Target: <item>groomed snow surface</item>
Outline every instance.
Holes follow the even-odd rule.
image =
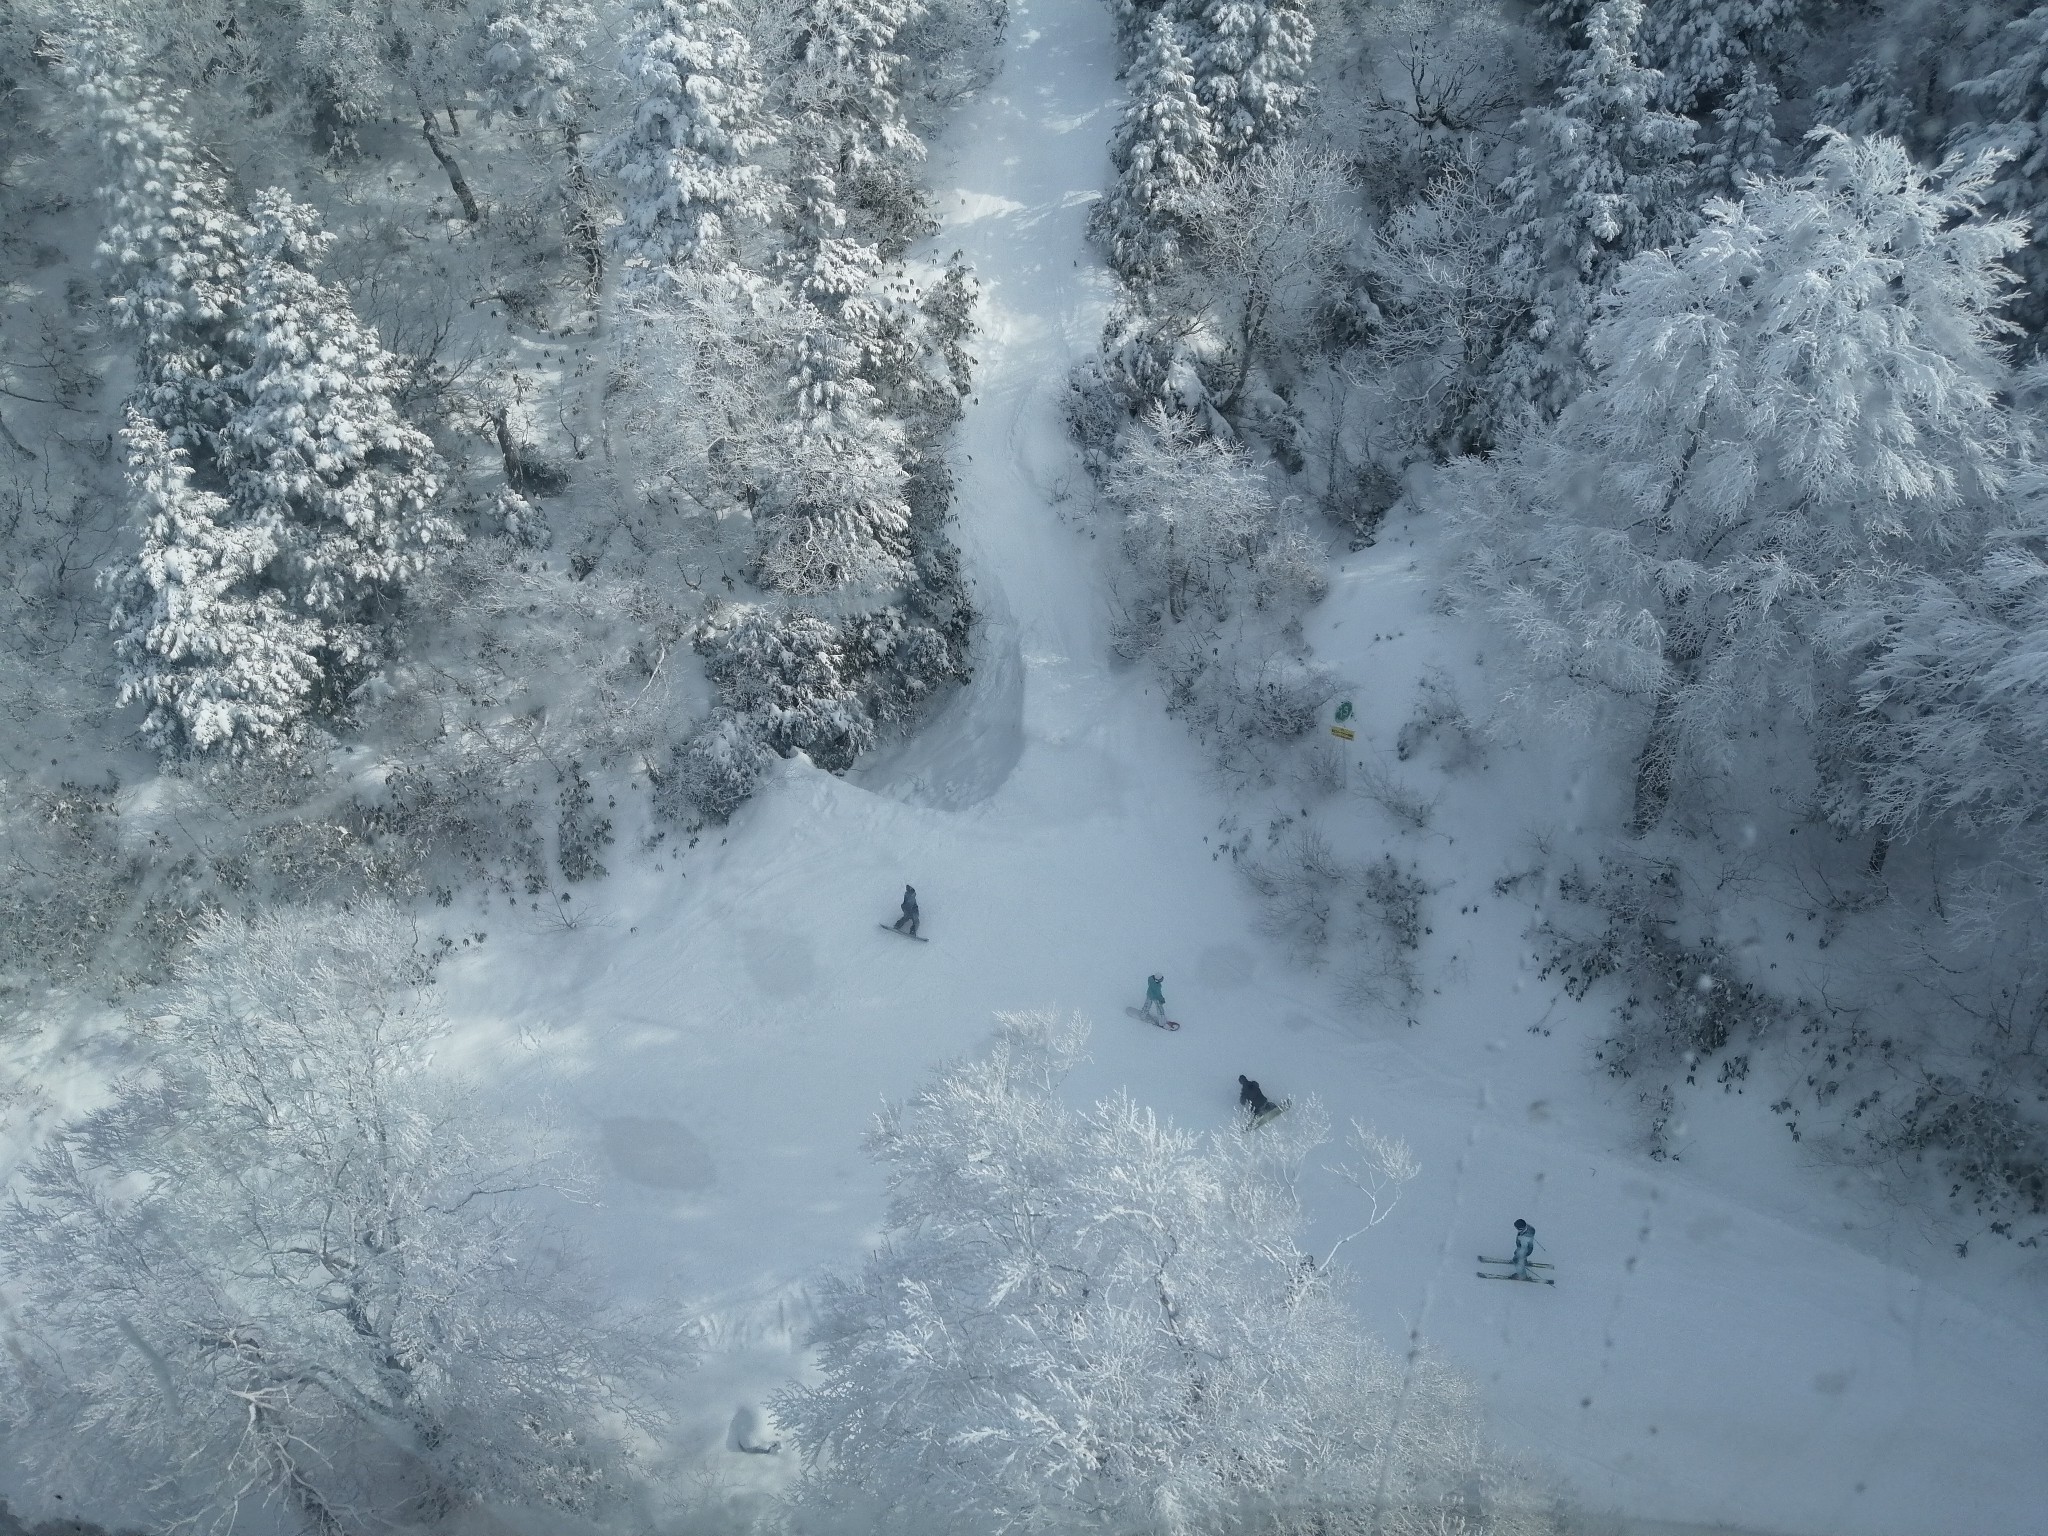
[[[956,442],[959,530],[986,618],[974,681],[916,738],[837,780],[798,760],[693,851],[613,849],[611,879],[578,889],[573,930],[527,904],[429,913],[437,928],[490,935],[449,962],[440,992],[459,1029],[461,1065],[499,1084],[510,1104],[545,1098],[588,1133],[603,1203],[574,1217],[629,1293],[702,1317],[710,1347],[700,1370],[676,1380],[675,1452],[740,1486],[785,1476],[790,1457],[748,1456],[768,1393],[801,1370],[809,1285],[823,1269],[856,1267],[884,1212],[880,1176],[860,1150],[868,1118],[940,1059],[977,1049],[997,1011],[1055,1006],[1093,1019],[1092,1057],[1070,1086],[1090,1098],[1122,1088],[1186,1125],[1214,1126],[1234,1114],[1237,1072],[1409,1140],[1424,1168],[1393,1218],[1348,1249],[1361,1316],[1389,1339],[1412,1332],[1481,1382],[1498,1436],[1559,1475],[1591,1514],[1624,1516],[1644,1532],[1714,1527],[1815,1536],[1938,1536],[2048,1529],[2048,1363],[2035,1276],[2016,1271],[1965,1296],[1932,1242],[1837,1190],[1826,1164],[1799,1162],[1754,1085],[1676,1166],[1637,1151],[1630,1091],[1587,1070],[1607,1004],[1564,1000],[1531,960],[1528,904],[1493,894],[1497,877],[1531,863],[1530,833],[1613,823],[1620,785],[1573,777],[1571,741],[1490,746],[1484,768],[1449,778],[1431,830],[1388,845],[1434,886],[1416,1019],[1351,1011],[1259,931],[1251,897],[1220,843],[1233,804],[1144,671],[1111,668],[1092,494],[1061,419],[1064,378],[1095,347],[1112,288],[1083,236],[1119,100],[1110,17],[1098,0],[1031,0],[1014,8],[1003,76],[964,112],[934,156],[942,257],[963,248],[985,287],[978,390]],[[1472,633],[1430,611],[1431,528],[1397,523],[1342,563],[1309,635],[1353,685],[1361,756],[1386,753],[1425,667],[1443,668],[1471,707],[1496,696]],[[1515,1216],[1533,1221],[1560,1283],[1553,1289],[1477,1281],[1474,1256],[1506,1252]],[[1326,1243],[1355,1224],[1356,1199],[1332,1178],[1311,1189]],[[1128,1019],[1149,970],[1163,972],[1176,1035]],[[919,889],[928,945],[884,933],[906,880]]]

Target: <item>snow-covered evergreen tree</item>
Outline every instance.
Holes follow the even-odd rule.
[[[284,908],[252,922],[218,918],[198,937],[159,1030],[177,1047],[119,1085],[111,1103],[63,1127],[28,1164],[0,1221],[0,1256],[13,1305],[35,1324],[17,1335],[2,1414],[71,1430],[13,1441],[77,1496],[112,1481],[168,1527],[228,1529],[253,1506],[272,1502],[315,1536],[344,1536],[497,1501],[562,1515],[605,1507],[631,1464],[618,1430],[648,1420],[646,1384],[670,1343],[626,1321],[544,1226],[531,1194],[575,1190],[578,1175],[561,1138],[540,1125],[496,1118],[432,1053],[445,1028],[429,1006],[416,926],[397,909],[361,903],[348,910]]]
[[[2001,259],[2024,237],[2015,223],[1978,217],[1992,170],[1989,160],[1930,176],[1896,140],[1857,141],[1823,129],[1802,175],[1756,183],[1743,203],[1710,202],[1706,226],[1676,252],[1647,251],[1625,267],[1589,341],[1599,379],[1557,422],[1497,460],[1462,468],[1472,575],[1539,669],[1645,700],[1653,714],[1638,773],[1634,825],[1647,828],[1660,815],[1677,768],[1725,759],[1733,730],[1755,724],[1781,703],[1810,715],[1821,706],[1829,674],[1815,648],[1843,584],[1882,561],[1937,566],[1969,542],[2008,474],[2015,449],[1998,312],[2010,279]]]
[[[171,431],[176,446],[205,458],[223,409],[220,396],[229,348],[227,334],[239,305],[244,278],[244,223],[231,209],[225,174],[194,145],[180,120],[181,94],[154,88],[134,57],[130,38],[112,23],[89,21],[64,42],[65,71],[87,112],[100,166],[98,184],[104,209],[99,251],[108,273],[111,306],[118,320],[139,336],[145,408]]]
[[[561,190],[563,216],[570,240],[584,264],[592,296],[602,284],[604,270],[603,211],[582,143],[597,111],[592,78],[584,54],[599,30],[592,8],[581,0],[521,0],[488,23],[481,43],[483,95],[489,112],[507,112],[537,137],[552,140],[566,163]]]
[[[755,512],[760,525],[759,574],[764,584],[791,594],[880,587],[899,581],[909,570],[909,521],[902,426],[881,412],[874,388],[860,373],[860,356],[825,312],[800,304],[791,385],[795,415],[784,434],[782,458]]]
[[[394,400],[403,382],[398,364],[354,313],[346,294],[311,270],[331,238],[320,230],[316,212],[273,190],[252,203],[245,298],[234,336],[248,364],[232,381],[234,408],[221,436],[220,457],[233,518],[265,532],[279,546],[272,572],[295,610],[319,620],[328,685],[346,688],[373,650],[368,625],[377,606],[426,565],[435,548],[455,538],[454,529],[434,507],[440,488],[439,459],[425,433],[401,419]]]
[[[913,232],[924,198],[913,177],[926,151],[905,117],[903,100],[907,63],[897,43],[901,32],[923,10],[919,0],[799,0],[794,20],[799,67],[791,84],[792,124],[789,140],[797,176],[829,176],[840,194],[868,214],[869,234],[894,249]]]
[[[861,1274],[828,1284],[814,1335],[820,1381],[782,1393],[774,1412],[807,1458],[797,1515],[823,1529],[968,1530],[1000,1536],[1057,1529],[1178,1532],[1309,1528],[1318,1509],[1370,1510],[1385,1536],[1534,1530],[1534,1521],[1504,1469],[1478,1446],[1466,1389],[1424,1356],[1403,1363],[1360,1330],[1338,1299],[1338,1285],[1303,1252],[1305,1220],[1295,1180],[1322,1133],[1312,1104],[1248,1137],[1235,1129],[1203,1135],[1180,1130],[1123,1096],[1077,1111],[1060,1102],[1063,1081],[1081,1054],[1086,1027],[1043,1015],[1005,1016],[986,1054],[940,1067],[910,1102],[883,1112],[868,1145],[889,1172],[890,1205],[885,1239]]]
[[[1507,441],[1526,421],[1547,419],[1563,408],[1585,379],[1583,345],[1595,298],[1621,263],[1643,250],[1671,245],[1684,236],[1693,218],[1692,123],[1654,107],[1659,77],[1637,61],[1642,0],[1600,0],[1584,21],[1584,46],[1575,51],[1554,103],[1523,114],[1517,169],[1506,185],[1514,231],[1503,259],[1525,291],[1524,314],[1496,364],[1491,413],[1479,435],[1484,441]]]
[[[1758,74],[1754,64],[1745,64],[1740,76],[1713,114],[1715,134],[1705,165],[1705,187],[1722,196],[1742,197],[1747,178],[1775,175],[1784,149],[1776,137],[1775,111],[1779,98],[1776,88]]]
[[[600,162],[617,176],[623,191],[622,222],[614,233],[630,281],[654,280],[673,268],[724,259],[739,233],[772,217],[776,194],[765,169],[748,158],[772,140],[761,74],[746,32],[731,0],[635,0],[636,19],[622,49],[622,65],[635,103],[631,122],[605,145]]]
[[[123,666],[119,701],[144,703],[143,738],[161,752],[226,750],[234,755],[283,743],[308,712],[321,679],[322,628],[312,618],[292,610],[268,577],[281,549],[273,528],[236,521],[224,496],[195,488],[185,455],[152,419],[132,409],[123,432],[133,504],[142,519],[141,551],[113,577],[115,651]]]
[[[1718,109],[1738,89],[1746,72],[1769,81],[1795,44],[1809,0],[1648,0],[1643,33],[1644,51],[1660,72],[1660,105],[1676,113]]]
[[[1305,103],[1316,34],[1310,7],[1302,0],[1207,0],[1193,7],[1195,43],[1192,60],[1197,97],[1206,109],[1219,153],[1227,160],[1279,144],[1291,132]]]
[[[1988,194],[1992,206],[2028,222],[2032,237],[2013,259],[2026,285],[2013,311],[2036,345],[2048,324],[2048,5],[2040,5],[2009,23],[1997,37],[1997,67],[1958,86],[1959,94],[1979,100],[1989,119],[1957,134],[1956,151],[1970,157],[1989,151],[2007,157]]]
[[[1105,241],[1113,267],[1128,280],[1139,284],[1170,272],[1178,262],[1183,238],[1180,202],[1218,168],[1219,156],[1209,117],[1197,95],[1193,63],[1183,41],[1183,29],[1165,9],[1154,14],[1126,75],[1129,104],[1111,142],[1111,159],[1118,177],[1094,215],[1097,234]]]
[[[725,604],[714,610],[693,638],[726,714],[737,721],[754,753],[764,750],[785,758],[801,751],[828,772],[842,772],[877,739],[876,723],[860,698],[860,666],[841,627],[818,615],[758,604]],[[750,779],[757,766],[731,730],[716,725],[706,734],[708,750]]]

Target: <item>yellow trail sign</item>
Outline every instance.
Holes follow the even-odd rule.
[[[1329,729],[1332,735],[1347,741],[1355,740],[1355,731],[1344,726],[1333,726]]]

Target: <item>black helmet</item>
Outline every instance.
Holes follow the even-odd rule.
[[[1248,1082],[1248,1077],[1244,1074],[1240,1073],[1238,1076],[1238,1080],[1240,1084],[1244,1084]]]
[[[1514,1221],[1514,1226],[1518,1231],[1528,1229],[1529,1225],[1524,1219],[1518,1218]]]

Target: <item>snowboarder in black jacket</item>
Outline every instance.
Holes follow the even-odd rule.
[[[897,932],[907,932],[913,938],[918,937],[919,915],[918,903],[914,888],[907,883],[901,903],[901,915],[893,926]]]
[[[1263,1114],[1273,1107],[1256,1080],[1252,1080],[1240,1073],[1238,1079],[1240,1086],[1240,1105],[1249,1109],[1254,1116]]]

